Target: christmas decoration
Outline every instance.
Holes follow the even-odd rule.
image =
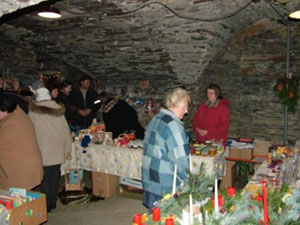
[[[296,107],[298,99],[298,95],[297,91],[299,83],[299,79],[290,75],[289,77],[279,78],[276,83],[273,89],[278,96],[280,101],[282,104],[287,106],[289,112],[295,112]]]
[[[202,217],[201,221],[196,217],[193,218],[193,225],[197,225],[201,224],[206,225],[255,225],[259,224],[286,225],[293,225],[300,224],[299,214],[300,210],[300,188],[291,189],[288,184],[284,184],[281,189],[274,189],[266,184],[258,184],[258,194],[262,199],[257,200],[252,195],[256,196],[256,193],[244,192],[234,190],[234,195],[232,187],[227,188],[227,190],[218,192],[222,197],[222,205],[219,210],[219,213],[216,213],[213,207],[211,200],[203,204],[201,203],[201,199],[204,199],[213,194],[212,192],[204,194],[203,189],[198,189],[200,184],[202,187],[208,184],[213,185],[213,179],[206,177],[201,177],[202,181],[196,184],[197,176],[194,175],[189,178],[189,181],[182,186],[178,192],[178,197],[176,198],[170,194],[164,196],[162,200],[157,203],[157,205],[160,209],[162,217],[159,221],[155,221],[143,215],[143,218],[148,218],[142,222],[148,225],[164,225],[167,218],[172,216],[175,225],[183,225],[183,210],[189,205],[190,193],[196,200],[194,202],[199,205]],[[201,191],[201,195],[198,195],[197,191]]]
[[[157,110],[153,100],[152,97],[149,97],[146,103],[145,107],[144,114],[148,115],[151,114],[154,116],[157,112]]]

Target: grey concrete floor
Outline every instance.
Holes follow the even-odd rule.
[[[42,225],[131,225],[133,221],[133,215],[137,213],[143,214],[149,210],[142,204],[142,200],[138,200],[130,198],[118,196],[117,197],[117,193],[115,196],[98,201],[94,202],[80,203],[78,204],[70,203],[66,205],[61,204],[59,198],[57,201],[57,208],[48,213],[48,221]],[[83,179],[86,187],[91,189],[91,173],[88,171],[84,171]],[[59,192],[64,188],[65,184],[63,175],[61,178]]]
[[[44,225],[132,225],[133,214],[139,213],[143,214],[143,213],[147,212],[147,208],[143,205],[141,200],[137,200],[118,196],[114,196],[103,200],[95,202],[82,203],[75,205],[63,205],[57,200],[57,208],[51,211],[48,215],[48,220]]]

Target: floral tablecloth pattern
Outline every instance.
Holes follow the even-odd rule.
[[[72,159],[65,162],[62,166],[62,172],[63,174],[65,169],[75,169],[77,168],[86,170],[100,172],[120,176],[128,177],[134,179],[141,180],[142,176],[141,172],[143,151],[140,147],[136,149],[132,148],[112,146],[91,144],[86,148],[81,147],[80,142],[74,142],[72,145]],[[193,155],[192,158],[192,172],[196,174],[200,172],[200,164],[205,162],[206,174],[213,175],[217,169],[221,169],[223,171],[225,161],[224,154],[217,154],[215,157],[207,156],[206,157]]]

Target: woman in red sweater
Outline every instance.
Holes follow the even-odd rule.
[[[214,84],[210,84],[206,89],[207,101],[200,104],[194,117],[193,122],[193,129],[196,134],[197,140],[199,142],[203,142],[212,140],[217,141],[222,141],[224,148],[226,147],[227,138],[229,125],[229,104],[228,100],[222,97],[221,91],[218,85]]]

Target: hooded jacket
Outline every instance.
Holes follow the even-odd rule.
[[[227,99],[223,98],[224,99],[219,99],[218,103],[210,107],[207,103],[201,103],[197,110],[193,120],[193,129],[196,134],[197,141],[202,142],[213,139],[216,141],[222,140],[223,146],[226,147],[230,116],[229,115],[229,103]],[[201,136],[198,131],[198,128],[205,130],[207,130],[207,135]]]
[[[29,115],[34,125],[37,136],[37,140],[41,151],[42,156],[43,166],[48,166],[60,164],[64,163],[66,157],[70,154],[71,150],[71,145],[72,141],[69,128],[66,120],[64,115],[65,111],[64,106],[58,104],[54,101],[40,101],[42,102],[33,103],[29,105]]]

